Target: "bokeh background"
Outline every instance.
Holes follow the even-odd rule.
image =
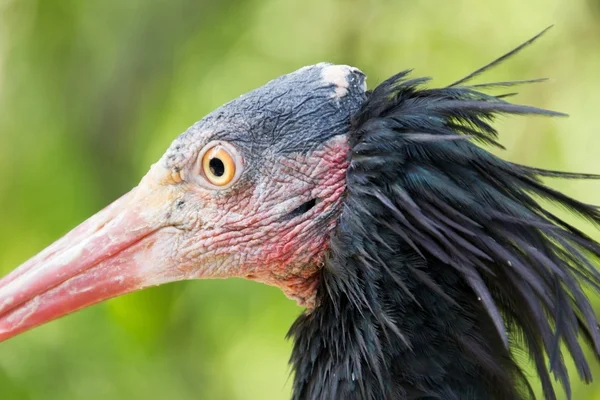
[[[292,0],[0,0],[0,274],[6,273],[135,185],[176,135],[217,106],[286,72],[321,61],[350,64],[367,72],[371,87],[399,70],[414,68],[414,75],[435,77],[434,84],[445,85],[496,57],[550,25],[557,24],[537,45],[485,75],[484,81],[552,77],[548,83],[520,88],[517,101],[570,113],[569,119],[512,118],[499,121],[507,159],[541,167],[593,173],[600,173],[600,0],[469,1],[465,0]],[[274,288],[239,280],[177,283],[116,299],[54,322],[0,344],[0,398],[4,400],[137,399],[279,400],[289,398],[291,382],[287,362],[291,346],[283,336],[301,309]],[[600,204],[599,182],[555,182],[551,185],[586,201]],[[595,365],[596,385],[575,384],[574,399],[600,399],[600,369]],[[597,230],[583,227],[597,237]]]

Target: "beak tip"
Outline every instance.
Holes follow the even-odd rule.
[[[0,342],[40,325],[101,301],[145,287],[146,274],[140,269],[145,262],[156,263],[155,257],[145,253],[151,252],[157,228],[145,218],[140,216],[129,194],[125,196],[85,222],[61,239],[4,277],[0,279]]]

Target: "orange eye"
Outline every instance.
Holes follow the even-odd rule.
[[[229,185],[239,175],[238,166],[238,157],[234,150],[222,143],[215,143],[207,146],[203,152],[201,163],[202,172],[210,184],[219,187],[223,187]]]

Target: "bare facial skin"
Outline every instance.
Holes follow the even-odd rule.
[[[347,145],[343,136],[335,136],[308,155],[294,154],[275,160],[265,160],[265,169],[259,181],[249,182],[242,177],[238,185],[222,192],[207,189],[186,181],[174,184],[178,206],[169,216],[171,226],[175,228],[172,234],[173,238],[168,248],[156,246],[149,255],[150,259],[168,254],[172,264],[176,266],[167,280],[206,278],[244,277],[280,287],[288,296],[298,301],[301,305],[312,306],[314,277],[322,260],[329,233],[335,225],[345,181],[344,177],[347,164]],[[315,203],[312,208],[298,215],[291,214],[294,210],[313,199]]]
[[[332,231],[341,212],[349,150],[346,139],[351,117],[365,100],[365,76],[353,67],[318,64],[281,77],[225,105],[198,122],[176,139],[164,155],[132,191],[0,280],[0,341],[50,320],[118,295],[169,282],[188,279],[241,277],[280,287],[286,295],[309,309],[315,307],[315,290]]]

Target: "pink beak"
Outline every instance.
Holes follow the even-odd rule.
[[[168,229],[163,229],[157,221],[156,212],[147,208],[157,208],[136,188],[79,226],[62,238],[0,280],[0,342],[24,331],[106,299],[179,278],[149,273],[148,269],[160,265],[162,273],[168,266],[168,260],[157,260],[153,250],[160,240],[161,249],[169,240]]]

